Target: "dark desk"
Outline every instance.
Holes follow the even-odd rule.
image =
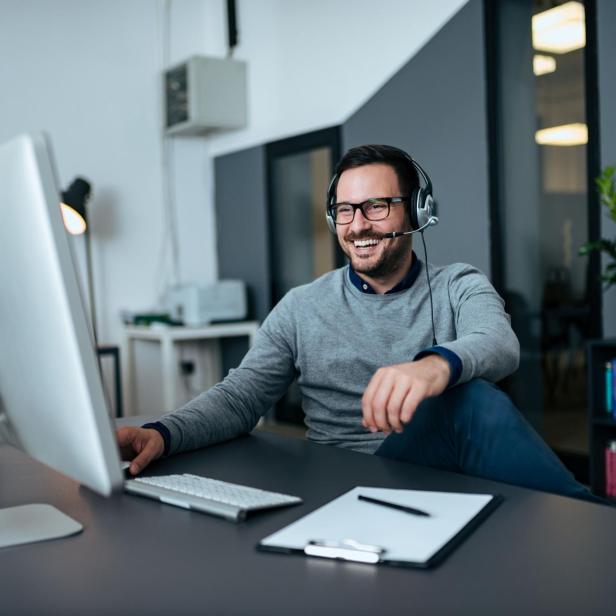
[[[265,433],[156,463],[154,472],[196,472],[222,479],[300,495],[306,500],[302,506],[257,515],[238,525],[126,494],[105,500],[7,447],[0,447],[0,506],[48,501],[84,524],[84,533],[70,538],[0,550],[0,612],[4,614],[94,614],[115,615],[246,614],[289,615],[366,614],[370,616],[396,614],[534,614],[585,615],[615,612],[616,512],[605,507],[454,474],[435,471]],[[506,500],[444,563],[434,570],[399,569],[256,552],[254,546],[260,539],[357,484],[400,488],[500,492]]]

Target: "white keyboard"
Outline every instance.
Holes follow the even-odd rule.
[[[302,503],[302,499],[298,497],[254,488],[190,474],[145,477],[139,477],[125,481],[125,490],[133,494],[153,498],[165,503],[189,509],[193,509],[220,516],[233,521],[243,520],[247,512]]]

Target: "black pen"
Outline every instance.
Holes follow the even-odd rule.
[[[358,499],[379,505],[391,508],[415,515],[419,516],[430,517],[430,514],[422,510],[418,509],[412,507],[399,504],[393,503],[370,497],[362,495],[358,495]]]

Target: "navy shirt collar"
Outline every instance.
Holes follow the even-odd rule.
[[[395,293],[409,289],[415,281],[421,270],[421,263],[413,251],[411,267],[402,280],[391,289],[386,292],[386,294]],[[369,283],[364,280],[355,272],[350,263],[349,264],[349,278],[352,284],[359,290],[364,293],[371,294],[376,294],[376,292]]]

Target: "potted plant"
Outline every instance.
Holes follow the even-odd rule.
[[[616,239],[606,239],[602,238],[585,244],[579,249],[579,255],[587,255],[592,251],[604,252],[611,257],[611,261],[606,265],[605,270],[601,276],[605,289],[616,283]],[[616,166],[605,167],[600,176],[595,179],[600,197],[601,203],[608,208],[608,215],[616,224],[616,191],[615,180]]]

